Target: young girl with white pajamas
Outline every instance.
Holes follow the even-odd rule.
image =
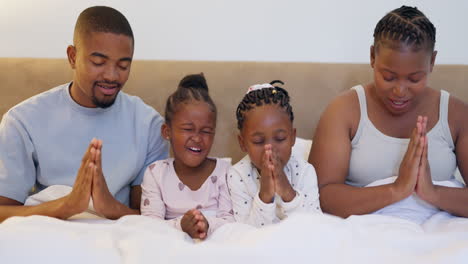
[[[240,132],[238,138],[241,149],[248,154],[228,171],[227,183],[233,204],[234,217],[238,221],[259,227],[278,222],[295,212],[308,212],[321,213],[316,173],[314,167],[302,158],[291,155],[296,136],[296,130],[293,126],[294,117],[288,93],[285,89],[272,85],[282,81],[274,81],[270,84],[264,84],[251,86],[238,107],[236,113],[239,128]]]
[[[209,95],[205,77],[201,74],[189,75],[182,79],[177,90],[167,99],[165,114],[165,124],[161,127],[162,135],[170,142],[174,158],[157,161],[148,167],[145,173],[142,185],[141,214],[152,217],[167,220],[175,227],[185,232],[193,238],[204,239],[221,225],[234,221],[231,202],[226,185],[226,174],[230,166],[230,162],[216,158],[207,157],[214,139],[217,113],[216,107]]]

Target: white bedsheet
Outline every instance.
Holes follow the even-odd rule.
[[[468,219],[454,217],[444,212],[437,212],[421,225],[409,220],[382,215],[351,216],[347,220],[328,215],[308,214],[297,214],[278,224],[259,229],[237,223],[225,225],[219,229],[206,241],[199,243],[195,242],[182,232],[170,227],[165,222],[142,216],[127,216],[115,221],[77,217],[70,221],[64,221],[44,216],[13,217],[0,224],[0,263],[208,263],[291,263],[459,263],[468,263]]]
[[[419,224],[423,224],[433,216],[442,211],[421,199],[414,192],[412,195],[400,201],[385,207],[373,213],[376,214],[391,216],[402,218]],[[445,181],[434,181],[433,184],[441,186],[461,188],[464,184],[455,179],[451,180]],[[396,180],[396,176],[375,181],[365,187],[377,186],[392,183]],[[447,217],[450,217],[450,214],[447,214]]]
[[[111,223],[73,222],[38,216],[10,218],[0,225],[0,253],[1,263],[244,263],[367,263],[468,263],[468,220],[460,218],[447,218],[440,212],[432,217],[429,225],[419,225],[403,219],[379,215],[353,216],[345,220],[327,215],[296,215],[287,219],[279,224],[260,229],[256,229],[240,224],[228,224],[216,231],[211,238],[201,243],[195,243],[183,233],[170,227],[164,222],[141,216],[127,216]]]

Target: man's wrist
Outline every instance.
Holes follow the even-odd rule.
[[[123,204],[119,201],[112,197],[109,202],[103,209],[104,209],[101,213],[105,218],[114,220],[126,215],[140,214],[139,213],[139,211],[135,209],[131,209],[131,208]]]
[[[59,218],[60,219],[65,220],[76,214],[81,213],[76,210],[75,209],[75,205],[70,203],[68,197],[69,196],[66,196],[57,200],[54,207],[53,205],[55,217]]]

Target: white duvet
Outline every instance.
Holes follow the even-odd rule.
[[[385,215],[354,216],[344,219],[327,215],[309,214],[297,214],[278,224],[259,229],[237,223],[225,225],[219,229],[206,241],[198,243],[193,241],[183,233],[171,227],[164,222],[141,216],[126,216],[117,221],[101,220],[89,213],[77,216],[68,221],[39,216],[23,217],[13,217],[0,224],[0,263],[242,263],[368,263],[468,263],[468,219],[454,217],[444,212],[435,212],[422,225],[413,221]],[[41,196],[36,196],[32,202],[41,202]]]
[[[421,226],[409,221],[393,217],[374,215],[351,217],[345,220],[326,215],[295,215],[278,224],[261,229],[256,229],[240,224],[225,225],[215,232],[211,238],[201,243],[196,243],[189,239],[182,233],[170,227],[166,223],[141,216],[128,216],[111,223],[85,223],[59,220],[47,217],[36,216],[11,218],[0,225],[0,253],[1,263],[244,263],[419,263],[468,263],[468,220],[459,218],[448,218],[441,213],[434,216],[429,225]]]

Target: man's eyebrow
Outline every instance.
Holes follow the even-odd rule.
[[[97,52],[93,52],[92,54],[91,52],[91,56],[99,57],[103,58],[108,59],[109,57],[101,53]]]
[[[118,60],[121,61],[127,61],[131,62],[132,60],[132,58],[130,57],[125,57]]]
[[[106,59],[109,59],[109,57],[101,53],[97,52],[93,52],[92,54],[91,52],[91,56],[98,57]],[[132,58],[130,57],[124,57],[118,60],[121,61],[127,61],[131,62],[132,60]]]

